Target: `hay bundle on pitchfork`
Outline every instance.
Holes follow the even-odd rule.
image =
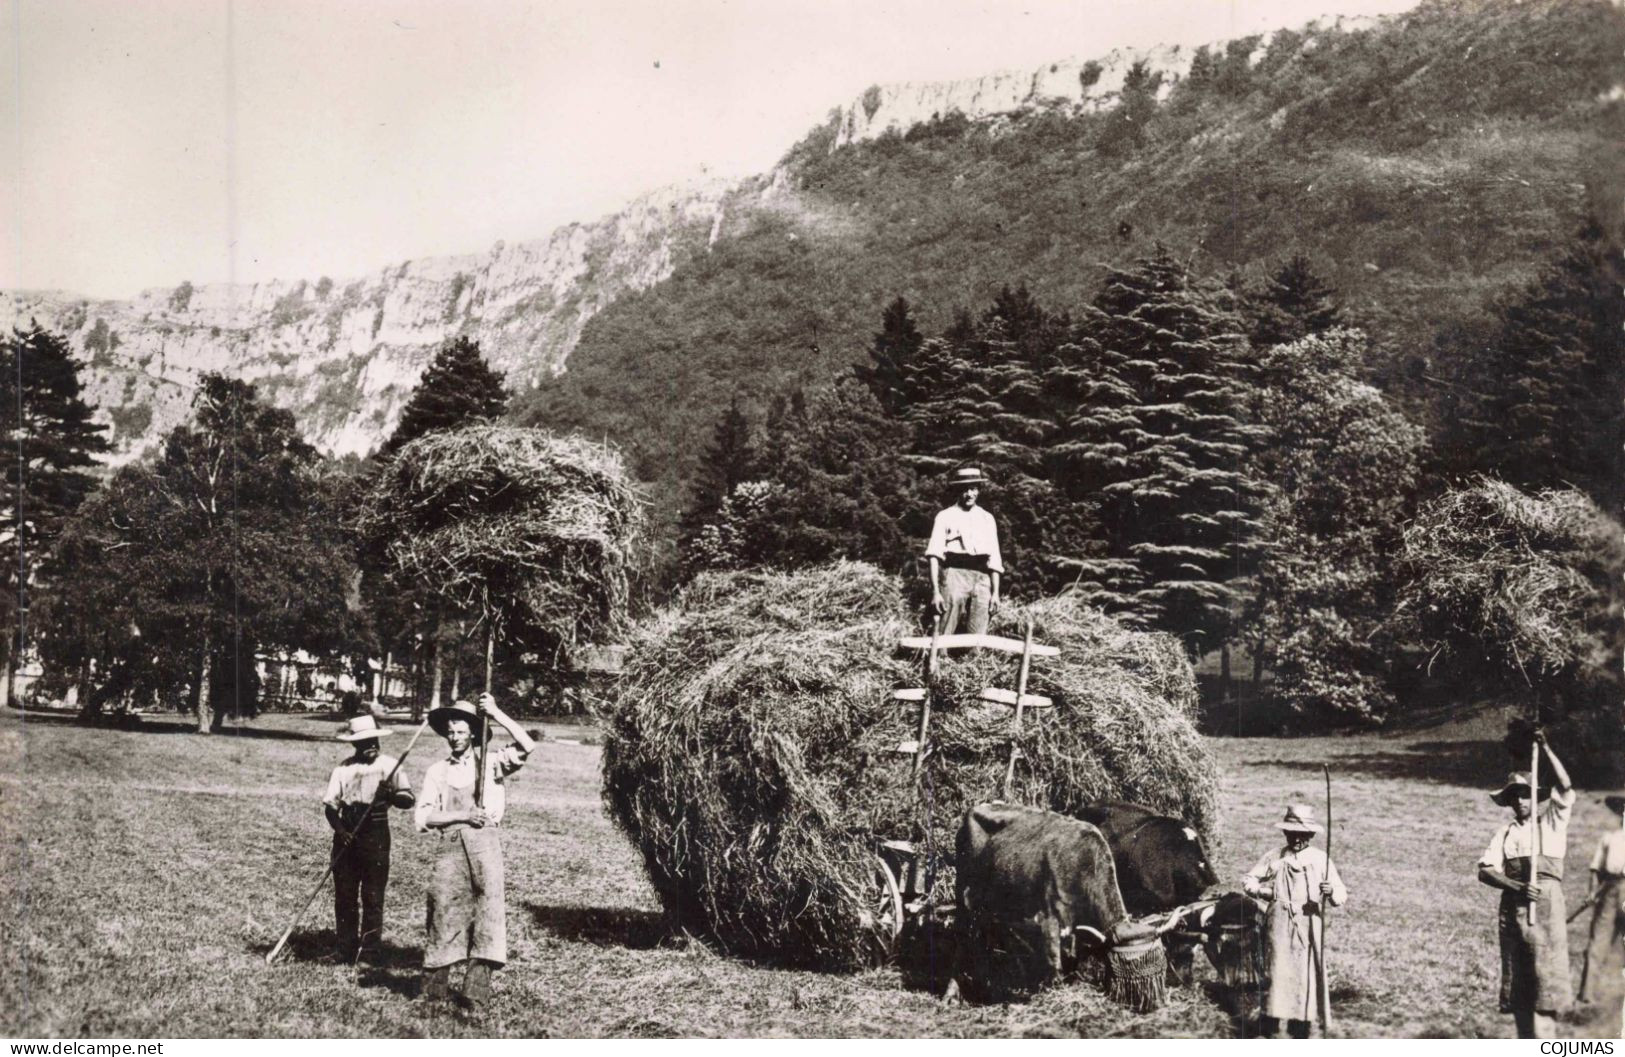
[[[625,615],[631,554],[641,532],[642,506],[616,449],[576,437],[511,426],[477,425],[454,431],[431,433],[402,447],[373,483],[357,523],[361,538],[394,582],[432,592],[453,609],[478,615],[486,624],[488,665],[492,641],[499,637],[536,652],[556,652],[611,634]]]

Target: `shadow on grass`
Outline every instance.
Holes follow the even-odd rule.
[[[1385,779],[1410,780],[1472,788],[1491,788],[1515,765],[1499,741],[1433,741],[1412,743],[1403,750],[1328,755],[1325,760],[1262,760],[1258,762],[1283,769],[1320,773],[1323,761],[1335,773],[1356,774]]]
[[[665,917],[657,912],[623,908],[606,908],[575,906],[550,906],[531,903],[526,906],[538,926],[558,938],[584,942],[601,947],[623,947],[635,950],[648,950],[659,946],[672,935]]]
[[[185,715],[176,713],[153,714],[109,713],[86,716],[76,712],[52,712],[27,710],[15,712],[16,717],[26,726],[77,727],[160,735],[196,734],[196,720]],[[331,741],[338,727],[328,716],[321,732],[285,730],[231,724],[211,733],[211,737],[259,740]]]

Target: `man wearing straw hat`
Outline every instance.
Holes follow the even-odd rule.
[[[491,694],[483,693],[478,708],[464,700],[429,712],[427,722],[445,739],[451,754],[428,768],[415,814],[418,831],[437,831],[440,843],[428,886],[423,998],[433,1005],[451,999],[451,972],[456,965],[468,961],[460,995],[472,1013],[480,1013],[490,996],[491,972],[506,962],[504,867],[498,831],[505,812],[503,780],[523,766],[535,744],[526,731],[498,708]],[[488,755],[483,782],[476,763],[488,716],[506,729],[515,743]]]
[[[998,530],[993,515],[976,504],[981,491],[988,484],[979,467],[956,468],[947,484],[957,501],[937,514],[925,554],[929,563],[933,613],[939,620],[940,634],[954,634],[963,619],[970,634],[986,633],[990,616],[1000,606],[1000,582],[1004,569],[999,548]]]
[[[1513,1014],[1519,1038],[1554,1038],[1557,1014],[1571,1003],[1571,988],[1565,908],[1562,884],[1567,829],[1575,800],[1568,772],[1547,743],[1544,732],[1537,729],[1533,736],[1547,762],[1552,781],[1539,785],[1540,799],[1547,802],[1536,813],[1531,803],[1531,781],[1528,773],[1514,772],[1491,798],[1498,805],[1512,809],[1513,820],[1496,833],[1479,863],[1478,876],[1482,883],[1502,890],[1498,913],[1501,958],[1500,1011]]]
[[[1600,838],[1590,865],[1590,883],[1586,901],[1594,903],[1588,943],[1579,996],[1582,1003],[1596,1002],[1602,999],[1604,975],[1610,965],[1617,966],[1625,935],[1625,796],[1612,795],[1604,798],[1607,808],[1616,814],[1616,824]]]
[[[1348,896],[1337,870],[1324,851],[1311,845],[1314,836],[1324,831],[1309,805],[1290,804],[1277,828],[1282,832],[1285,845],[1268,853],[1242,878],[1243,891],[1265,903],[1265,957],[1271,986],[1260,1011],[1259,1033],[1268,1038],[1277,1036],[1283,1019],[1292,1038],[1309,1038],[1311,1020],[1330,1009],[1323,989],[1325,981],[1323,907],[1343,905]]]
[[[327,821],[334,831],[333,852],[334,900],[338,958],[350,963],[381,937],[391,854],[390,807],[410,809],[415,801],[406,776],[391,756],[380,754],[380,738],[394,733],[379,726],[370,714],[353,717],[336,737],[352,746],[352,756],[333,769],[323,801]],[[380,797],[380,784],[388,784]]]

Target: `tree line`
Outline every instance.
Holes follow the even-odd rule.
[[[1426,539],[1405,534],[1455,493],[1485,480],[1506,481],[1534,504],[1576,493],[1599,517],[1560,546],[1567,562],[1588,567],[1588,606],[1616,604],[1619,580],[1617,520],[1621,512],[1625,319],[1613,255],[1592,226],[1528,285],[1496,306],[1489,340],[1450,378],[1433,379],[1449,425],[1429,437],[1410,412],[1372,383],[1373,344],[1306,258],[1289,258],[1262,284],[1198,275],[1164,249],[1107,274],[1089,303],[1061,311],[1040,304],[1021,286],[1004,288],[979,315],[960,310],[942,334],[923,335],[905,298],[886,305],[864,360],[827,387],[777,400],[756,415],[737,397],[716,426],[681,522],[680,579],[706,569],[799,565],[855,557],[904,573],[914,571],[949,467],[974,462],[996,482],[983,501],[998,517],[1013,591],[1034,595],[1069,589],[1132,624],[1176,634],[1194,658],[1217,652],[1227,677],[1231,651],[1240,645],[1253,660],[1255,685],[1300,721],[1379,719],[1396,708],[1396,673],[1428,662],[1416,607],[1451,555],[1426,553]],[[1597,694],[1571,687],[1547,705],[1595,703]],[[1588,619],[1580,608],[1565,612],[1575,637]],[[1547,675],[1549,686],[1579,677],[1574,667]],[[1482,664],[1464,682],[1495,682]]]
[[[201,377],[188,421],[169,432],[153,455],[119,468],[99,481],[93,470],[109,446],[83,398],[78,365],[64,339],[36,326],[7,335],[0,347],[0,419],[6,431],[5,601],[8,701],[23,649],[36,649],[44,669],[42,691],[56,696],[76,686],[82,711],[92,715],[134,706],[169,705],[196,712],[199,732],[218,730],[228,715],[252,716],[260,703],[258,655],[302,650],[331,661],[350,660],[364,682],[369,660],[405,662],[414,672],[413,711],[438,702],[444,680],[455,694],[470,618],[370,567],[354,531],[354,515],[367,481],[408,442],[423,434],[502,416],[509,395],[472,340],[458,338],[441,347],[403,409],[399,425],[377,454],[366,462],[325,458],[300,435],[291,412],[269,406],[249,383],[215,374]]]

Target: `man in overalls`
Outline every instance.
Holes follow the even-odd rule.
[[[414,818],[419,831],[437,831],[440,842],[428,885],[427,941],[425,946],[423,999],[433,1004],[450,1001],[452,967],[468,961],[460,995],[472,1013],[481,1013],[490,996],[491,972],[506,962],[504,867],[498,831],[506,808],[503,780],[524,765],[535,743],[521,727],[498,708],[492,695],[482,693],[478,709],[465,701],[431,711],[426,720],[446,741],[451,754],[428,768]],[[479,746],[488,718],[503,726],[515,744],[488,753],[482,805],[477,800]]]
[[[970,634],[986,633],[990,617],[1000,605],[1000,583],[1004,568],[999,548],[998,531],[993,515],[976,504],[986,481],[978,467],[963,467],[956,470],[947,483],[957,502],[936,514],[927,550],[934,616],[939,620],[938,630],[942,635],[955,634],[962,621]]]
[[[351,963],[382,936],[386,892],[390,869],[391,843],[389,808],[413,808],[414,798],[406,777],[393,756],[381,754],[379,739],[393,732],[379,726],[371,715],[354,716],[336,737],[352,746],[352,755],[332,771],[323,802],[326,818],[333,831],[333,863],[337,957]]]
[[[1569,1005],[1572,997],[1563,883],[1567,830],[1576,798],[1568,773],[1539,730],[1534,733],[1551,780],[1539,786],[1541,805],[1532,804],[1531,776],[1515,772],[1491,798],[1496,804],[1511,809],[1513,820],[1498,830],[1479,862],[1478,877],[1482,883],[1501,890],[1498,912],[1498,932],[1502,958],[1500,1011],[1513,1014],[1519,1038],[1555,1038],[1557,1016]],[[1529,922],[1529,904],[1535,904],[1534,923]]]

